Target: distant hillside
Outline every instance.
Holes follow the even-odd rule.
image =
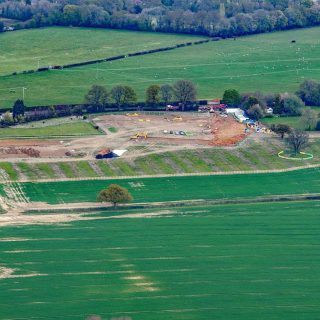
[[[320,6],[319,1],[307,0],[169,0],[14,0],[0,0],[0,15],[5,18],[20,20],[15,27],[38,27],[50,25],[65,25],[144,30],[185,33],[192,33],[223,37],[228,37],[279,30],[320,25]]]

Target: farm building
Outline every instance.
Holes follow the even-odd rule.
[[[227,106],[224,104],[222,104],[220,99],[214,99],[216,100],[211,100],[206,103],[208,104],[204,106],[200,106],[198,110],[200,112],[205,112],[210,111],[208,112],[221,111],[225,111],[225,110]]]
[[[245,122],[251,119],[245,116],[245,112],[242,109],[238,108],[227,108],[226,111],[227,114],[230,114],[234,116],[239,122]]]

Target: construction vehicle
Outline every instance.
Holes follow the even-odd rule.
[[[127,113],[126,116],[132,117],[136,117],[140,115],[137,113]]]
[[[148,137],[148,133],[146,132],[141,132],[137,133],[134,135],[130,137],[130,140],[145,139],[149,138]]]
[[[182,121],[183,120],[181,116],[177,116],[173,118],[173,121]]]

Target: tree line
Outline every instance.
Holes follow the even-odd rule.
[[[201,101],[197,100],[197,89],[195,84],[189,80],[181,79],[172,84],[153,84],[147,87],[145,91],[145,101],[139,101],[136,91],[131,86],[125,85],[117,85],[108,90],[105,86],[99,85],[94,85],[90,88],[85,96],[82,104],[74,105],[64,105],[40,107],[29,111],[22,100],[17,100],[12,107],[12,112],[8,112],[3,115],[0,124],[6,126],[17,123],[33,121],[50,118],[74,115],[79,116],[89,113],[133,109],[164,110],[167,105],[172,104],[183,111],[188,110],[197,110],[197,107],[202,104],[207,104],[206,100]],[[275,115],[283,117],[292,116],[301,116],[301,121],[306,130],[320,130],[320,120],[316,111],[304,106],[320,106],[320,81],[310,80],[305,80],[300,86],[296,93],[282,93],[264,94],[260,92],[245,93],[241,93],[235,89],[226,89],[220,102],[230,107],[235,107],[243,109],[251,119],[257,120]],[[267,110],[272,107],[272,115]]]
[[[159,109],[164,110],[168,103],[173,103],[178,104],[180,108],[184,111],[186,107],[190,107],[198,104],[196,87],[194,83],[188,80],[178,80],[172,85],[167,84],[161,85],[152,85],[147,88],[145,93],[146,97],[144,102],[138,102],[137,93],[131,86],[125,85],[117,85],[109,90],[104,86],[100,85],[93,85],[89,90],[85,96],[82,104],[72,105],[62,105],[27,108],[23,100],[20,99],[16,100],[12,108],[3,114],[0,121],[0,125],[3,127],[25,122],[36,121],[50,118],[70,116],[82,116],[89,113],[95,113],[107,111],[127,110],[131,109],[136,110],[140,108],[146,108],[150,110]]]
[[[173,85],[165,84],[161,86],[156,84],[150,86],[146,89],[145,96],[146,94],[145,101],[146,105],[150,107],[157,107],[161,101],[165,105],[173,101],[178,102],[181,107],[181,110],[184,111],[186,106],[190,103],[196,101],[197,95],[196,85],[191,80],[178,80]],[[85,97],[84,102],[86,104],[95,106],[102,111],[113,103],[117,106],[118,110],[123,106],[137,102],[137,95],[134,89],[129,86],[118,85],[114,87],[109,91],[104,86],[98,85],[93,85]]]
[[[53,25],[94,27],[157,31],[209,35],[207,36],[229,37],[287,29],[320,25],[320,6],[317,1],[307,0],[206,0],[199,1],[179,0],[75,0],[71,1],[65,0],[0,0],[0,16],[8,18],[22,21],[14,25],[15,28],[33,28]]]

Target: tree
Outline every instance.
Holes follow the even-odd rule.
[[[285,114],[291,116],[297,116],[301,115],[301,111],[304,106],[305,106],[303,102],[300,98],[295,95],[291,94],[284,94],[282,98],[282,114]]]
[[[124,103],[133,103],[137,101],[137,97],[136,93],[132,87],[128,86],[124,86]]]
[[[305,102],[305,104],[313,106],[319,106],[320,104],[320,82],[318,81],[310,80],[306,80],[301,84],[297,93],[301,99]]]
[[[292,130],[291,127],[285,124],[283,124],[273,125],[275,124],[271,125],[270,129],[277,134],[279,134],[282,140],[283,139],[284,139],[285,134],[289,134],[291,131]]]
[[[24,116],[25,110],[25,106],[23,100],[18,99],[18,100],[15,101],[12,111],[13,118],[15,119],[19,117],[20,116]]]
[[[250,109],[251,107],[255,105],[259,105],[260,104],[258,99],[256,97],[252,96],[245,96],[247,97],[243,97],[243,100],[241,104],[241,108],[246,111]]]
[[[305,129],[309,131],[313,130],[316,126],[317,125],[318,113],[310,108],[307,108],[303,110],[301,120],[300,118],[300,122],[304,128]]]
[[[97,201],[102,202],[111,202],[115,208],[119,203],[125,203],[129,202],[133,200],[132,196],[127,189],[116,184],[112,184],[98,194]]]
[[[74,106],[71,110],[71,114],[76,116],[80,116],[83,115],[84,110],[83,109],[81,105],[76,105],[78,106]]]
[[[233,89],[226,89],[223,95],[222,102],[223,103],[229,106],[237,106],[239,105],[241,101],[241,97],[239,92],[237,90]]]
[[[187,103],[195,100],[196,98],[197,92],[194,83],[188,80],[179,80],[173,85],[174,93],[175,96],[182,106],[182,107],[183,112]]]
[[[296,129],[293,129],[288,136],[287,141],[287,143],[290,148],[295,155],[301,152],[301,150],[307,146],[308,144],[309,139],[309,135],[304,131]]]
[[[161,95],[161,99],[167,104],[171,101],[174,95],[174,93],[173,89],[171,85],[166,84],[162,86],[161,85],[160,91]]]
[[[1,122],[5,125],[10,125],[14,123],[14,119],[13,118],[12,113],[11,113],[8,111],[3,114]]]
[[[159,97],[160,91],[160,86],[158,85],[152,85],[148,87],[146,91],[146,102],[149,104],[155,105],[156,104],[160,101],[160,95]]]
[[[247,114],[252,118],[255,120],[259,120],[263,118],[265,114],[264,113],[263,109],[261,108],[259,104],[256,104],[252,106],[247,110]]]
[[[109,95],[105,87],[98,85],[93,85],[85,97],[85,103],[93,106],[96,107],[97,111],[103,111],[108,102],[108,99]]]
[[[273,113],[276,114],[281,114],[283,109],[282,99],[280,94],[277,94],[275,97],[273,104]]]
[[[133,88],[129,86],[124,86],[118,85],[111,89],[111,95],[117,106],[120,111],[120,107],[125,104],[128,103],[136,102],[137,101],[137,97],[135,92]]]
[[[124,102],[125,88],[123,86],[119,85],[114,87],[113,87],[111,91],[111,95],[117,106],[120,111],[120,107]]]

